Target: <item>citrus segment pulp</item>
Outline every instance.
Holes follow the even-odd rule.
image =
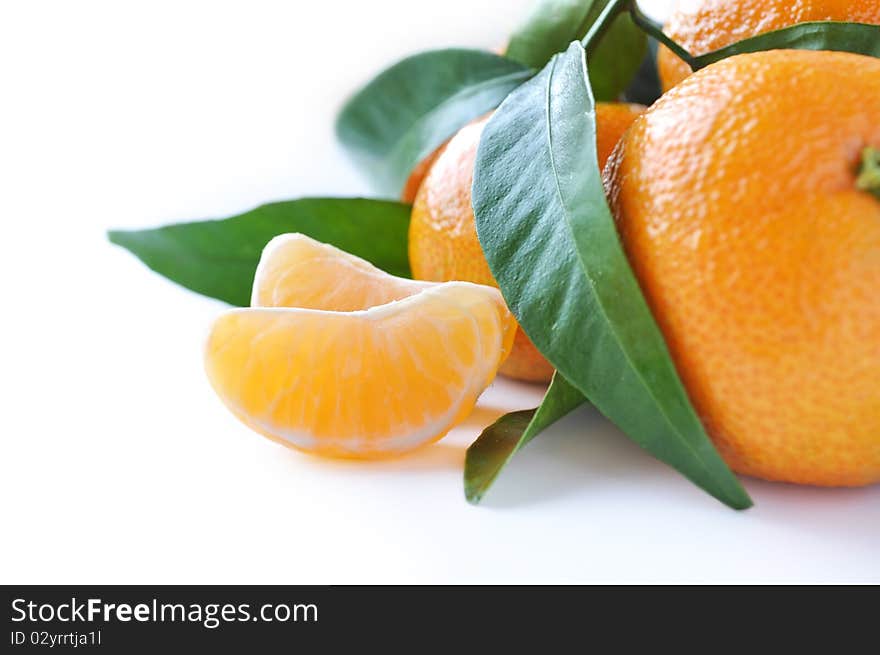
[[[230,310],[216,320],[208,338],[205,356],[207,374],[217,394],[239,419],[256,431],[282,444],[327,456],[369,458],[397,455],[439,438],[468,415],[511,348],[515,327],[497,289],[468,283],[431,284],[395,278],[350,255],[300,235],[284,235],[268,245],[256,276],[253,296],[256,308]]]

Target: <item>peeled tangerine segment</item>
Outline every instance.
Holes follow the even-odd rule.
[[[322,243],[301,234],[283,234],[271,240],[264,249],[256,273],[251,302],[253,307],[294,307],[338,311],[342,312],[367,309],[411,296],[434,284],[399,278],[388,274],[362,259],[327,244]]]
[[[370,458],[397,455],[439,438],[469,414],[481,392],[490,384],[511,347],[515,325],[497,289],[463,282],[425,283],[396,278],[351,255],[298,234],[278,236],[265,248],[255,279],[252,308],[231,310],[216,319],[208,339],[205,358],[208,376],[216,392],[239,419],[258,432],[285,445],[329,456]]]

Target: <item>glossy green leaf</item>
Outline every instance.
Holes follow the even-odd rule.
[[[582,39],[611,0],[542,0],[521,26],[513,34],[508,45],[507,56],[535,69],[540,69],[557,53],[565,50],[572,41]],[[595,96],[599,100],[616,100],[632,79],[639,67],[646,48],[645,34],[634,24],[629,16],[624,14],[616,17],[591,56],[590,74]]]
[[[539,408],[506,414],[484,430],[475,442],[468,448],[465,461],[464,478],[465,496],[469,503],[478,503],[505,466],[516,453],[540,432],[586,402],[585,396],[556,372]]]
[[[351,198],[306,198],[268,204],[231,218],[169,225],[153,229],[108,232],[110,241],[130,251],[156,272],[193,291],[240,306],[248,306],[255,271],[264,246],[277,234],[300,232],[320,241],[329,243],[363,258],[394,275],[409,276],[407,241],[410,205],[396,202]]]
[[[718,499],[735,508],[749,507],[750,499],[712,445],[689,400],[664,342],[623,251],[605,195],[597,159],[595,114],[583,46],[574,42],[564,55],[557,55],[540,74],[509,96],[485,128],[478,152],[472,198],[479,237],[492,271],[510,307],[533,342],[563,376],[631,438],[662,461],[668,463]]]
[[[397,198],[413,168],[464,125],[498,106],[510,92],[533,75],[534,71],[507,58],[488,52],[464,49],[447,49],[427,52],[407,58],[381,73],[348,101],[337,118],[336,131],[339,139],[380,193]]]
[[[807,22],[749,38],[700,56],[693,57],[687,62],[695,71],[734,55],[770,50],[787,49],[838,51],[854,53],[880,58],[880,26],[848,22]]]

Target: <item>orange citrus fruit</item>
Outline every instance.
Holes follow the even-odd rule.
[[[414,278],[435,281],[464,280],[482,284],[497,286],[483,254],[477,235],[471,201],[471,190],[476,155],[481,133],[490,117],[486,116],[464,127],[438,152],[420,186],[413,206],[409,235],[409,256]],[[597,103],[598,155],[603,165],[624,132],[645,107],[638,105],[615,103]],[[527,381],[546,382],[552,377],[553,368],[544,358],[522,330],[518,328],[512,353],[499,371],[506,376]]]
[[[880,24],[880,2],[873,0],[687,0],[678,3],[663,31],[692,54],[701,55],[750,37],[803,22],[820,21],[847,21]],[[690,68],[667,48],[660,46],[658,53],[658,66],[664,92],[691,74]]]
[[[735,471],[765,479],[828,486],[857,486],[880,481],[880,196],[880,68],[880,59],[838,52],[772,51],[732,57],[696,73],[671,90],[633,124],[608,163],[605,174],[623,245],[691,398],[711,437]]]
[[[253,297],[256,308],[230,310],[215,320],[205,350],[206,371],[215,391],[234,414],[252,429],[282,444],[326,456],[372,458],[397,455],[438,439],[470,413],[479,395],[490,384],[513,343],[514,324],[499,292],[495,288],[462,282],[431,284],[396,278],[351,255],[301,235],[284,235],[273,240],[266,248],[256,275]]]
[[[417,194],[419,188],[437,156],[445,145],[445,142],[443,145],[418,163],[409,176],[401,193],[401,201],[407,203],[413,203]]]

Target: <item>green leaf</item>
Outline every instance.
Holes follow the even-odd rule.
[[[736,508],[749,507],[750,499],[712,445],[687,396],[660,331],[646,303],[624,253],[605,196],[597,159],[595,109],[586,70],[585,50],[579,43],[573,43],[564,55],[557,55],[540,74],[509,96],[485,127],[477,155],[473,199],[478,234],[492,272],[514,314],[533,342],[564,377],[632,439],[724,503]]]
[[[478,438],[467,450],[464,473],[465,496],[469,503],[477,504],[512,457],[535,436],[555,422],[586,402],[584,396],[560,375],[556,373],[538,409],[526,410],[506,414],[484,430]]]
[[[240,306],[248,306],[255,271],[264,246],[275,236],[285,233],[300,232],[320,241],[329,243],[363,258],[394,275],[409,276],[407,241],[410,205],[395,202],[352,198],[306,198],[268,204],[232,218],[178,224],[137,231],[109,231],[108,236],[110,241],[132,252],[154,271],[191,290]]]
[[[621,14],[613,21],[605,34],[591,54],[591,63],[589,73],[594,92],[594,97],[599,101],[613,101],[619,98],[636,74],[647,50],[647,37],[632,21],[628,14]],[[591,24],[599,18],[601,11],[611,0],[602,0],[591,20]]]
[[[583,38],[595,18],[595,10],[598,5],[605,4],[602,0],[540,0],[522,24],[513,33],[507,46],[507,56],[528,66],[537,69],[543,68],[554,55],[568,47],[571,42]]]
[[[611,0],[542,0],[521,26],[513,34],[508,45],[507,56],[535,69],[540,69],[557,53],[565,50],[572,41],[582,39]],[[646,49],[646,39],[644,34],[632,21],[628,15],[622,14],[615,19],[591,56],[590,74],[596,99],[604,101],[616,100],[627,86],[639,68]]]
[[[337,136],[379,192],[397,198],[414,167],[467,123],[496,108],[510,92],[533,75],[534,71],[507,58],[484,51],[461,49],[448,49],[426,52],[407,58],[381,73],[346,103],[336,121]]]
[[[802,23],[775,31],[766,33],[734,43],[729,46],[698,56],[692,57],[688,62],[695,71],[734,55],[770,50],[791,49],[850,52],[880,58],[880,26],[860,23],[823,21]]]

